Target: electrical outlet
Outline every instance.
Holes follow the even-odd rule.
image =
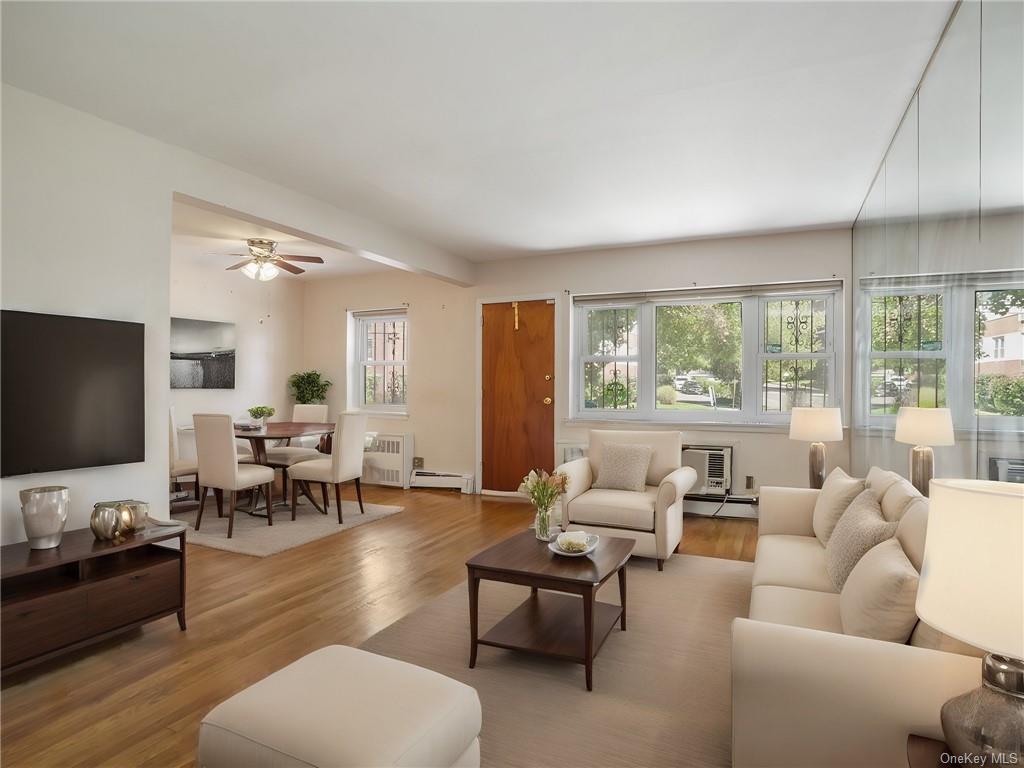
[[[413,459],[413,469],[424,469],[424,457],[414,456]]]
[[[754,487],[754,476],[747,475],[745,479],[745,488],[748,490],[752,490]]]

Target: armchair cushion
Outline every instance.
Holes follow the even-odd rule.
[[[641,493],[608,489],[593,489],[585,491],[570,502],[567,507],[568,518],[571,523],[579,525],[599,525],[647,531],[654,531],[655,505],[658,492],[657,487],[649,486]]]
[[[610,430],[592,430],[589,434],[589,447],[588,456],[592,472],[596,475],[600,466],[605,445],[612,443],[649,445],[653,450],[647,473],[646,484],[656,486],[670,473],[681,466],[682,433],[677,431],[662,431],[658,430],[640,431]]]
[[[635,492],[642,492],[645,487],[645,481],[653,450],[650,445],[609,443],[604,447],[602,459],[592,486],[598,489],[612,489]]]

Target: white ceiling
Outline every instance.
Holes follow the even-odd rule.
[[[353,254],[207,209],[175,201],[172,208],[172,257],[215,269],[225,269],[247,256],[246,239],[257,237],[277,241],[279,253],[318,256],[324,259],[324,264],[296,264],[307,271],[300,276],[282,272],[282,278],[306,280],[387,270],[388,267]]]
[[[851,223],[952,7],[946,2],[700,3],[3,3],[3,76],[6,81],[408,231],[472,260],[551,250]]]

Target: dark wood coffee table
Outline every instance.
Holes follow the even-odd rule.
[[[482,551],[467,561],[470,610],[471,645],[469,667],[475,668],[479,645],[526,651],[571,661],[585,665],[587,690],[592,690],[593,658],[617,622],[622,632],[626,630],[626,564],[635,545],[633,539],[602,537],[597,549],[586,557],[564,557],[551,553],[546,542],[539,541],[532,531],[525,531]],[[479,584],[481,579],[530,586],[531,594],[523,603],[482,637],[478,637],[478,610]],[[596,590],[614,574],[618,574],[621,606],[595,601]],[[539,589],[568,594],[540,593]]]

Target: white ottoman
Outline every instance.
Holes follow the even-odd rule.
[[[346,646],[335,645],[315,651],[219,704],[201,721],[197,762],[201,768],[290,768],[294,766],[329,768],[384,766],[441,766],[478,767],[481,708],[475,689],[427,669]]]

